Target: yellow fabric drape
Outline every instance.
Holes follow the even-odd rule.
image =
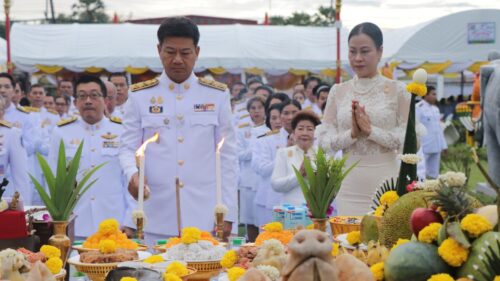
[[[220,75],[224,75],[222,74],[226,73],[226,69],[222,67],[216,67],[214,68],[208,68],[209,72],[213,73],[211,74]]]
[[[323,69],[325,70],[321,70],[320,73],[322,75],[334,78],[336,77],[336,70],[332,69]]]
[[[428,74],[434,74],[441,73],[446,69],[452,64],[452,62],[448,60],[448,61],[441,63],[436,63],[426,62],[418,67],[421,68],[422,68],[427,71]],[[411,77],[412,77],[416,69],[412,69],[414,70],[407,71],[408,76]]]
[[[140,75],[145,73],[150,69],[147,67],[137,67],[127,66],[125,69],[126,72],[135,75]]]
[[[89,67],[85,68],[85,72],[91,73],[96,74],[94,73],[99,73],[105,70],[103,69],[105,68],[101,68],[90,66],[92,67]]]
[[[468,70],[474,73],[478,73],[480,71],[480,67],[483,65],[488,64],[488,62],[486,61],[478,61],[480,62],[476,62],[468,68]]]
[[[64,67],[60,66],[54,66],[56,65],[50,66],[37,64],[34,66],[42,72],[48,74],[54,74],[64,69]]]
[[[297,76],[307,76],[309,73],[310,72],[306,70],[296,69],[289,69],[289,73],[290,73]]]

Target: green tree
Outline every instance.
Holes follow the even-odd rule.
[[[56,20],[59,23],[79,22],[80,23],[105,23],[109,22],[110,18],[105,12],[105,5],[103,0],[78,0],[78,3],[72,5],[72,15],[59,14]]]
[[[320,6],[315,14],[311,15],[307,13],[303,12],[294,12],[291,16],[287,17],[281,16],[271,16],[270,21],[272,25],[286,25],[309,26],[326,26],[330,25],[333,21],[335,17],[335,9],[331,7],[325,6]]]

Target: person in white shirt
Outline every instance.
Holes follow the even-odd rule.
[[[60,119],[64,119],[69,118],[68,111],[71,100],[72,99],[68,96],[61,96],[55,98],[55,109],[59,115]]]
[[[252,153],[252,146],[258,136],[266,132],[264,102],[260,97],[257,96],[248,100],[247,109],[250,114],[251,121],[240,125],[236,130],[236,134],[239,151],[239,164],[240,168],[239,175],[240,207],[240,223],[246,224],[248,240],[250,242],[254,242],[259,232],[258,227],[255,222],[254,211],[254,201],[258,184],[258,176],[251,167]]]
[[[116,89],[116,106],[113,112],[113,116],[120,117],[118,118],[123,118],[125,113],[125,104],[128,99],[129,83],[128,78],[126,73],[121,72],[119,73],[113,73],[109,76],[108,80],[115,85]]]
[[[306,98],[303,104],[303,109],[306,110],[311,110],[317,114],[321,111],[317,105],[316,102],[317,100],[315,95],[314,94],[314,89],[317,85],[321,83],[321,80],[317,77],[311,76],[304,80],[305,96]]]
[[[301,174],[305,175],[305,171],[303,163],[304,157],[308,157],[312,162],[315,156],[314,139],[315,127],[321,123],[318,117],[313,113],[309,111],[301,111],[293,118],[292,123],[293,136],[295,145],[288,147],[278,149],[271,179],[271,183],[273,190],[283,194],[280,204],[289,203],[295,206],[301,206],[305,201],[301,188],[298,182],[294,170],[294,166]]]

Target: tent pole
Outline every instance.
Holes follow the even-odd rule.
[[[12,74],[13,70],[13,66],[11,60],[10,38],[10,10],[11,4],[10,0],[4,0],[5,21],[5,31],[7,54],[7,70],[9,74]]]
[[[341,0],[336,0],[336,10],[335,8],[336,16],[335,21],[336,25],[337,39],[337,52],[336,73],[336,82],[337,84],[341,82],[341,68],[340,47],[340,33],[341,25],[340,18],[341,4]]]

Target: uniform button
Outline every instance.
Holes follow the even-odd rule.
[[[177,95],[176,98],[178,100],[182,100],[183,98],[183,96],[181,95]]]
[[[184,83],[184,89],[187,90],[191,87],[190,86],[187,82],[185,85]]]
[[[96,165],[91,165],[91,168],[94,168],[95,166]]]
[[[91,152],[95,152],[95,148],[93,148],[92,147]]]
[[[94,195],[91,199],[93,201],[96,199]]]
[[[178,163],[181,167],[184,163],[184,160],[178,160]]]
[[[167,118],[166,117],[163,121],[165,125],[168,125],[169,123],[169,119]]]
[[[169,85],[169,89],[172,90],[174,90],[175,86],[173,83],[170,83]]]
[[[180,136],[177,138],[179,143],[183,143],[184,139],[182,136]]]
[[[179,186],[180,188],[184,187],[184,183],[183,182],[179,182]]]
[[[183,115],[179,115],[181,114],[177,115],[177,119],[180,121],[184,120],[183,119]]]

